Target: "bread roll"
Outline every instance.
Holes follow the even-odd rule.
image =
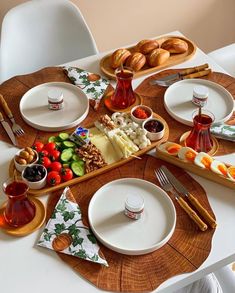
[[[162,48],[169,51],[171,53],[183,53],[187,51],[188,49],[188,44],[183,40],[176,38],[171,38],[162,43],[161,48]]]
[[[136,52],[132,54],[127,58],[126,63],[125,65],[132,68],[134,71],[138,71],[143,67],[146,62],[146,58],[143,54],[139,52]]]
[[[111,66],[114,70],[115,69],[121,66],[121,64],[124,64],[125,60],[132,54],[126,49],[117,49],[111,56]]]
[[[154,67],[162,64],[165,63],[170,56],[170,55],[169,51],[165,50],[161,48],[159,48],[154,50],[148,55],[147,61],[148,60],[149,67]]]
[[[135,51],[138,52],[142,53],[143,54],[148,54],[153,50],[159,47],[159,43],[155,40],[143,40],[139,42],[136,46]]]

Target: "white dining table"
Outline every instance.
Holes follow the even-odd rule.
[[[16,293],[20,292],[29,293],[55,292],[58,293],[71,292],[94,293],[103,291],[94,286],[74,271],[60,259],[56,253],[48,249],[40,248],[36,245],[38,239],[42,232],[42,227],[28,236],[16,238],[6,234],[0,230],[0,291],[6,293]],[[174,291],[234,261],[235,261],[235,242],[234,238],[235,232],[235,191],[198,176],[190,174],[194,178],[201,184],[206,191],[211,206],[216,216],[218,225],[213,236],[211,252],[206,260],[198,269],[191,273],[182,274],[171,278],[164,282],[156,289],[153,292],[165,293]],[[17,149],[11,145],[0,141],[0,185],[8,178],[8,170],[9,162],[16,153]],[[181,68],[190,67],[206,63],[211,67],[213,71],[227,73],[201,50],[197,48],[196,53],[191,59],[170,68]],[[76,66],[91,72],[102,74],[99,67],[99,62],[101,58],[109,52],[105,52],[65,64],[67,65]],[[235,153],[219,158],[224,161],[235,165]],[[137,87],[147,76],[143,76],[133,81],[133,88]],[[7,199],[2,190],[0,196],[0,204]],[[169,35],[176,35],[183,36],[179,31],[169,32]],[[46,195],[39,198],[46,204],[48,197]],[[155,155],[152,150],[151,154]]]

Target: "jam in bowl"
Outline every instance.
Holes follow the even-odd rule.
[[[143,128],[147,130],[147,137],[152,141],[160,140],[163,136],[165,131],[163,123],[159,120],[155,118],[150,118],[143,122]]]
[[[139,105],[134,107],[133,107],[131,111],[131,117],[133,121],[139,124],[141,124],[147,119],[152,117],[153,113],[152,109],[147,106],[143,105]]]

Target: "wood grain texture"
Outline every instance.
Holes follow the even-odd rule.
[[[138,71],[135,72],[134,77],[135,78],[137,78],[141,76],[153,73],[156,71],[181,63],[191,58],[192,58],[196,51],[196,45],[191,41],[183,37],[173,36],[167,36],[157,39],[157,40],[160,46],[165,41],[171,38],[175,38],[183,40],[188,44],[188,48],[187,52],[179,54],[171,54],[167,61],[163,63],[160,65],[153,67],[149,67],[146,63],[143,68]],[[110,59],[112,54],[110,54],[103,57],[100,62],[100,66],[101,70],[104,74],[110,78],[115,79],[116,79],[115,73],[115,69],[112,68],[111,65]],[[135,52],[135,47],[130,47],[128,48],[127,48],[131,53]]]
[[[50,82],[66,82],[71,83],[68,77],[64,72],[63,68],[59,67],[48,67],[40,70],[31,74],[19,76],[10,79],[6,81],[0,85],[0,94],[2,94],[7,102],[9,107],[13,114],[17,123],[21,125],[25,132],[25,135],[17,138],[19,148],[21,148],[32,145],[36,139],[46,142],[51,135],[56,135],[60,132],[48,132],[37,130],[25,123],[21,116],[19,109],[19,104],[22,96],[30,89],[40,84]],[[91,106],[87,117],[82,124],[84,126],[89,125],[103,113],[111,114],[105,107],[102,102],[99,110],[97,113]],[[11,142],[5,131],[0,131],[0,139],[6,142],[11,143]],[[66,130],[71,133],[76,127]],[[107,92],[113,88],[110,85],[107,89]],[[6,121],[10,122],[5,115]]]
[[[0,94],[2,94],[6,100],[18,124],[22,126],[26,134],[23,136],[17,138],[19,147],[31,146],[36,139],[46,141],[52,134],[51,132],[46,132],[37,130],[26,124],[21,117],[19,110],[19,103],[21,98],[27,91],[33,87],[43,83],[56,81],[60,82],[70,82],[68,78],[64,73],[63,69],[59,67],[47,67],[31,74],[16,77],[12,78],[0,85]],[[151,107],[153,111],[163,117],[166,121],[170,129],[169,141],[179,141],[181,135],[187,131],[189,131],[191,128],[176,121],[165,111],[163,100],[166,88],[155,85],[153,86],[149,85],[150,80],[166,76],[180,71],[169,69],[153,75],[146,79],[139,85],[135,91],[143,97],[143,104]],[[216,72],[214,72],[204,78],[214,82],[215,82],[223,86],[235,97],[235,78],[225,74]],[[100,114],[104,113],[111,114],[111,112],[105,107],[104,103],[101,103],[98,113],[91,108],[90,108],[88,116],[84,121],[83,125],[86,126],[91,124]],[[234,144],[231,142],[223,140],[219,140],[219,144],[220,146],[217,155],[229,154],[234,152]],[[11,142],[7,134],[1,128],[0,135],[0,140],[10,143]],[[75,129],[73,128],[67,130],[72,132]],[[57,135],[59,133],[53,132],[53,135]],[[108,92],[113,88],[109,87]],[[10,122],[6,117],[6,121]]]
[[[153,75],[147,78],[136,88],[136,92],[142,96],[144,104],[151,107],[153,111],[163,117],[166,121],[168,125],[170,130],[169,141],[179,142],[182,134],[186,132],[191,130],[191,127],[183,124],[177,121],[170,116],[165,109],[164,104],[164,95],[166,88],[156,85],[150,85],[149,81],[163,77],[180,71],[182,70],[168,69]],[[217,72],[213,72],[207,76],[207,77],[202,78],[217,83],[225,88],[232,94],[233,98],[235,97],[235,78],[225,74]],[[215,155],[222,155],[227,154],[234,153],[235,150],[233,142],[220,139],[217,139],[219,143],[219,148]]]
[[[166,245],[152,253],[140,256],[127,256],[113,251],[100,244],[101,249],[109,264],[108,268],[71,256],[59,253],[60,258],[82,276],[100,289],[118,292],[148,292],[154,290],[163,282],[169,278],[178,274],[194,271],[203,263],[210,253],[212,238],[215,230],[209,228],[206,232],[201,232],[197,226],[187,215],[177,203],[174,199],[173,201],[176,209],[177,217],[176,229],[172,237]],[[213,213],[204,190],[194,179],[181,169],[148,155],[144,155],[141,160],[135,160],[101,175],[71,187],[73,194],[81,208],[83,216],[85,222],[88,222],[88,205],[94,193],[105,184],[119,178],[138,178],[147,180],[158,185],[153,170],[159,167],[163,164],[167,166],[183,183],[200,201],[210,214],[214,217]],[[49,218],[63,190],[52,193],[48,201],[47,217]]]

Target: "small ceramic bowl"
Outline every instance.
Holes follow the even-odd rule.
[[[147,106],[143,105],[138,105],[134,107],[131,110],[131,119],[135,122],[139,124],[141,124],[147,119],[151,118],[153,116],[153,112],[151,108]],[[138,109],[144,113],[145,113],[147,117],[145,118],[139,118],[136,116],[138,112]]]
[[[147,136],[151,141],[155,141],[160,140],[163,136],[165,131],[164,124],[159,120],[155,118],[150,118],[146,120],[143,123],[142,127],[146,130],[147,130]]]
[[[38,159],[38,153],[34,150],[33,150],[35,155],[34,156],[34,160],[29,164],[19,164],[21,163],[17,162],[16,157],[20,155],[18,154],[22,153],[20,152],[25,150],[26,149],[22,149],[18,151],[14,157],[14,162],[16,169],[20,172],[22,172],[27,166],[31,166],[36,163],[37,163]]]
[[[30,166],[28,166],[24,169],[22,173],[22,177],[23,181],[27,183],[30,189],[40,189],[44,187],[45,187],[46,183],[47,175],[47,169],[42,165],[38,164],[34,164]]]

